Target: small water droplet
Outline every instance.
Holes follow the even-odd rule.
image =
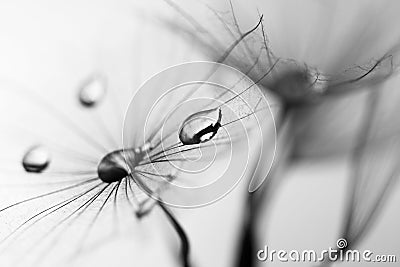
[[[97,75],[92,77],[85,82],[80,89],[79,94],[79,100],[82,105],[86,107],[91,107],[95,105],[102,100],[106,92],[106,81],[104,77]]]
[[[45,170],[48,166],[50,162],[50,155],[46,148],[40,145],[36,145],[36,146],[31,147],[25,154],[22,160],[22,164],[24,169],[28,172],[40,173],[41,172]]]
[[[179,138],[183,145],[188,145],[197,144],[209,141],[216,135],[221,125],[222,114],[221,109],[213,109],[201,111],[193,114],[186,118],[182,124],[179,131]]]

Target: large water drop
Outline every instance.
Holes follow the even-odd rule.
[[[106,92],[106,81],[104,77],[98,75],[92,77],[85,82],[80,89],[79,94],[79,100],[82,105],[86,107],[91,107],[95,105],[100,102],[103,98]]]
[[[50,163],[50,155],[46,148],[40,145],[36,145],[36,146],[31,147],[25,154],[22,160],[22,164],[24,169],[28,172],[40,173],[46,169]]]
[[[212,139],[217,133],[221,125],[222,114],[221,109],[213,109],[201,111],[193,114],[186,118],[182,124],[179,131],[179,138],[183,145],[191,145],[206,142]]]

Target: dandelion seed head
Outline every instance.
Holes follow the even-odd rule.
[[[301,67],[299,66],[286,64],[288,65],[283,67],[281,71],[275,73],[275,78],[268,82],[267,83],[266,87],[278,95],[284,103],[295,105],[304,103],[317,102],[325,93],[328,85],[321,75],[306,66]]]

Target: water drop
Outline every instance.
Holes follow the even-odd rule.
[[[193,114],[186,118],[182,124],[179,130],[179,138],[183,145],[190,145],[197,144],[209,141],[216,135],[218,131],[221,126],[222,113],[220,108],[216,109],[213,109],[201,111]]]
[[[91,107],[95,105],[99,102],[101,101],[105,94],[106,90],[106,82],[104,77],[96,75],[97,76],[92,77],[84,83],[80,89],[79,94],[79,100],[82,105],[86,107]]]
[[[40,173],[41,172],[45,170],[48,166],[50,162],[50,155],[48,151],[42,146],[41,145],[38,145],[31,147],[25,154],[22,160],[22,164],[24,169],[28,172]]]

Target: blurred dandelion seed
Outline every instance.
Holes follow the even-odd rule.
[[[272,93],[281,103],[283,108],[277,122],[278,142],[282,146],[278,148],[278,157],[273,170],[269,174],[269,179],[262,173],[257,173],[248,187],[250,192],[247,209],[248,213],[245,219],[237,264],[237,266],[254,266],[255,237],[256,225],[262,212],[261,208],[265,209],[271,196],[276,190],[281,177],[282,167],[294,155],[296,147],[304,141],[303,137],[310,133],[306,123],[309,115],[322,110],[321,106],[340,97],[344,97],[361,89],[381,90],[382,85],[397,73],[399,62],[399,38],[394,42],[387,44],[383,51],[371,53],[368,46],[373,47],[379,42],[384,31],[378,27],[371,29],[369,23],[355,23],[353,31],[349,26],[352,39],[345,41],[346,50],[336,58],[317,64],[295,58],[280,56],[273,52],[263,22],[263,16],[259,14],[260,26],[244,38],[232,2],[229,1],[228,11],[217,11],[209,6],[205,7],[216,20],[209,19],[200,21],[171,1],[165,1],[182,16],[185,23],[167,21],[167,23],[181,28],[180,32],[191,44],[196,45],[214,60],[224,59],[224,63],[244,72],[255,81],[259,80],[260,74],[273,67],[270,75],[260,81],[260,86],[267,94]],[[366,122],[361,124],[358,141],[354,154],[354,167],[348,212],[345,219],[342,236],[349,240],[350,246],[357,243],[364,234],[381,206],[390,186],[399,177],[397,168],[392,167],[392,161],[398,162],[398,157],[385,142],[382,149],[370,149],[371,140],[367,141],[365,135],[370,136],[368,128],[371,120],[375,120],[371,115],[372,105],[365,109]],[[374,160],[371,168],[370,153],[379,150],[379,155],[384,155],[385,161]],[[381,12],[391,8],[386,5],[387,9],[377,9],[366,18],[383,16]],[[232,41],[235,45],[235,50],[230,50],[229,57],[225,57],[225,49],[229,49]],[[372,183],[378,188],[370,199]],[[374,131],[385,127],[375,122]],[[391,139],[389,143],[397,147],[397,141]],[[192,28],[199,29],[198,25],[202,25],[201,29],[193,33]],[[322,54],[315,54],[319,57],[324,58]],[[362,58],[355,58],[354,54],[358,55]]]

